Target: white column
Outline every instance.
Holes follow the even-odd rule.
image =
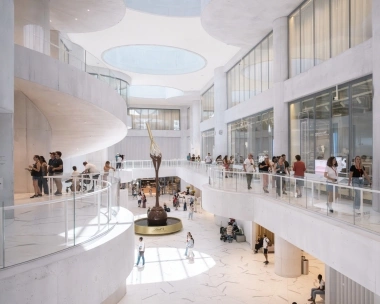
[[[275,235],[275,243],[274,241],[275,249],[275,274],[284,277],[290,278],[297,277],[301,275],[301,250],[297,247],[288,242],[282,238]]]
[[[14,0],[15,6],[15,43],[45,54],[50,54],[50,13],[49,6],[50,0]]]
[[[215,131],[215,141],[214,158],[218,155],[227,155],[227,124],[225,123],[224,114],[227,107],[227,78],[225,73],[223,67],[215,68],[214,77],[214,109]]]
[[[273,49],[274,59],[273,64],[274,86],[274,148],[273,146],[274,155],[280,155],[283,153],[288,154],[288,131],[289,127],[288,122],[288,104],[284,102],[284,81],[288,79],[288,17],[282,17],[275,20],[273,24]]]
[[[201,155],[201,134],[200,130],[201,116],[201,103],[198,99],[198,101],[194,101],[191,106],[192,120],[192,129],[191,140],[192,150],[195,155]]]
[[[0,38],[1,44],[0,67],[0,183],[0,206],[4,202],[5,206],[10,206],[14,204],[14,194],[13,190],[14,186],[13,151],[13,136],[14,128],[13,124],[14,114],[14,30],[14,11],[13,0],[2,0],[0,3]]]
[[[372,0],[372,19],[373,37],[372,41],[373,57],[373,91],[374,93],[373,102],[373,168],[372,172],[373,178],[373,188],[377,190],[380,189],[380,157],[377,152],[379,151],[380,147],[380,133],[377,129],[378,126],[376,122],[380,121],[380,59],[379,55],[380,51],[380,21],[378,17],[380,13],[380,0]],[[380,212],[380,197],[375,197],[372,201],[372,205],[374,210]]]

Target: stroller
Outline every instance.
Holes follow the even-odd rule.
[[[220,230],[220,240],[225,242],[228,241],[230,243],[232,243],[233,238],[232,237],[227,235],[227,228],[223,227],[221,227]]]
[[[88,180],[89,176],[90,175],[83,175],[83,178],[85,179],[79,179],[79,177],[76,181],[76,189],[74,189],[75,185],[74,184],[74,180],[72,179],[66,180],[65,183],[70,183],[72,184],[66,187],[66,193],[69,193],[69,190],[73,192],[76,191],[86,191],[87,189],[86,184],[88,184],[92,181]],[[83,186],[82,184],[83,182]]]

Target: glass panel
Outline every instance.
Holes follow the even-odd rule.
[[[372,37],[372,0],[351,0],[351,20],[350,24],[351,28],[351,48],[367,40]]]
[[[349,48],[349,0],[331,0],[331,56],[333,57],[343,52]]]
[[[314,171],[314,162],[315,158],[314,151],[315,151],[314,146],[315,131],[314,116],[315,118],[314,111],[314,100],[312,97],[301,102],[301,112],[299,113],[300,125],[300,151],[301,159],[303,159],[306,165],[307,171],[313,173]]]
[[[336,98],[336,91],[333,92],[332,111],[332,155],[336,157],[340,157],[343,159],[350,159],[351,155],[349,155],[349,148],[350,136],[349,131],[350,127],[349,114],[349,109],[348,86],[338,90],[338,98]]]
[[[250,65],[249,60],[249,56],[245,56],[242,62],[241,72],[240,70],[241,80],[241,85],[243,82],[243,101],[247,101],[250,97],[250,91],[249,87],[250,83],[249,74]]]
[[[178,110],[171,110],[172,114],[172,125],[171,130],[180,130],[180,111]]]
[[[255,48],[255,86],[256,90],[255,95],[256,95],[262,92],[262,83],[261,60],[261,45],[259,45],[259,46]]]
[[[352,122],[353,152],[350,158],[353,159],[356,155],[360,156],[368,174],[372,176],[372,160],[373,152],[372,148],[373,144],[373,134],[372,127],[373,117],[372,102],[373,98],[372,85],[372,79],[364,81],[362,81],[356,84],[352,85],[352,109],[351,107],[352,115]]]
[[[232,70],[229,70],[227,73],[227,82],[228,98],[228,108],[231,108],[233,106],[232,103],[232,89],[233,85]]]
[[[249,55],[250,66],[249,70],[250,88],[250,97],[252,97],[256,95],[255,86],[255,52],[256,51],[252,50]]]
[[[261,66],[262,78],[261,76],[262,86],[262,91],[266,91],[269,87],[268,61],[269,61],[269,44],[268,38],[264,40],[263,40],[261,44],[262,48],[261,46],[262,53],[260,54],[262,55],[261,62],[262,62]]]
[[[315,65],[317,65],[324,61],[328,60],[330,57],[330,10],[329,1],[323,0],[314,0],[314,5],[315,27]]]
[[[290,104],[290,110],[289,108],[290,116],[290,128],[291,132],[289,132],[290,138],[290,153],[293,158],[296,154],[300,155],[300,146],[301,138],[300,125],[301,127],[300,121],[301,103],[297,102],[295,103]]]
[[[149,109],[149,120],[150,126],[152,130],[157,130],[157,110],[155,109]]]
[[[274,84],[273,79],[273,34],[271,34],[268,39],[269,39],[269,55],[268,64],[269,82],[269,88],[272,88]]]
[[[293,77],[299,74],[300,74],[300,60],[301,56],[300,51],[300,12],[298,9],[289,19],[289,54],[290,58],[289,61],[290,77]]]
[[[314,37],[313,20],[313,1],[308,1],[305,5],[301,7],[301,72],[304,72],[310,69],[314,64],[314,53],[313,46],[314,48],[313,41]]]
[[[130,109],[129,111],[130,115],[132,118],[132,125],[133,129],[140,129],[141,127],[141,110],[139,109]]]
[[[316,144],[315,159],[320,160],[326,160],[331,156],[330,147],[330,130],[331,108],[330,102],[331,100],[331,93],[325,93],[316,97],[316,113],[315,126],[316,130],[315,134],[316,138]]]
[[[140,129],[146,129],[146,123],[149,122],[149,110],[147,109],[141,109],[140,125]]]
[[[164,123],[165,115],[165,110],[157,110],[157,123],[156,130],[164,130],[165,128],[165,121]]]
[[[213,129],[206,131],[202,132],[202,155],[201,157],[204,161],[204,159],[209,152],[214,160],[215,160],[216,156],[214,154],[213,156],[214,140],[214,129]]]
[[[238,70],[238,66],[235,66],[233,69],[233,105],[235,105],[239,104],[240,100],[240,91],[239,93],[240,85],[240,80]]]
[[[172,115],[171,111],[167,111],[166,109],[165,114],[165,121],[164,119],[165,125],[165,130],[171,130],[172,128]]]

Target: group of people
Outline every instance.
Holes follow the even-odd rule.
[[[180,193],[180,191],[177,191],[173,196],[173,206],[177,211],[180,206],[179,198],[185,198],[185,200],[183,204],[183,211],[188,211],[188,220],[193,220],[193,216],[195,209],[194,203],[195,201],[193,196],[191,195],[189,199],[189,207],[187,207],[186,196],[180,197],[181,193],[183,195],[190,195],[189,189],[185,192]]]
[[[33,158],[34,164],[29,166],[27,169],[30,172],[32,179],[34,191],[34,195],[29,198],[42,197],[42,189],[44,192],[44,194],[49,194],[49,187],[46,176],[62,175],[63,171],[63,162],[61,158],[62,154],[59,150],[55,152],[50,152],[50,158],[47,163],[43,156],[36,155],[35,154]],[[58,195],[62,195],[62,182],[60,178],[53,178],[58,190],[53,194]]]
[[[192,156],[190,152],[187,156],[187,161],[191,161],[196,162],[194,161],[199,162],[201,162],[201,159],[199,154],[196,158],[195,154],[192,154]]]

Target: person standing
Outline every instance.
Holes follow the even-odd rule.
[[[244,162],[243,165],[244,170],[246,173],[247,182],[248,190],[251,189],[252,189],[251,184],[253,173],[255,170],[253,156],[253,154],[249,152],[248,157]]]
[[[54,168],[55,156],[55,152],[50,152],[50,158],[48,162],[48,174],[49,176],[53,176],[54,174],[52,169]],[[49,179],[50,194],[53,190],[53,186],[52,179]]]
[[[140,191],[137,196],[138,203],[138,207],[141,207],[141,204],[142,196]]]
[[[32,179],[34,191],[34,195],[29,198],[35,198],[41,196],[42,196],[41,190],[39,187],[39,180],[41,179],[42,175],[40,159],[38,155],[34,155],[33,159],[35,163],[32,165],[30,165],[28,170],[31,172]]]
[[[109,175],[109,171],[112,170],[116,171],[115,168],[110,165],[110,161],[106,161],[103,169],[104,172],[103,177],[103,181],[107,181],[107,179]]]
[[[334,190],[334,184],[337,184],[338,178],[337,167],[338,165],[335,157],[331,156],[327,161],[327,165],[325,169],[324,177],[326,178],[327,183],[326,188],[328,192],[328,201],[327,205],[329,209],[329,210],[332,214],[334,212],[332,206],[334,195],[333,196]],[[335,187],[335,198],[339,197],[338,196],[338,189],[339,188]]]
[[[144,255],[145,249],[145,243],[143,241],[143,237],[141,237],[139,238],[138,249],[138,258],[135,266],[138,266],[140,261],[140,258],[142,258],[142,266],[146,265],[145,264],[145,259]]]
[[[207,165],[211,165],[212,163],[212,158],[209,152],[208,154],[205,158],[205,164]]]
[[[187,235],[186,243],[186,247],[185,254],[184,254],[187,258],[188,253],[189,243],[189,241],[192,236],[190,232],[188,232]]]
[[[319,287],[317,288],[312,288],[311,291],[311,298],[307,300],[310,301],[313,303],[315,303],[315,299],[317,294],[321,295],[324,294],[325,294],[325,283],[322,278],[322,275],[320,274],[318,275]]]
[[[194,204],[192,203],[190,203],[189,208],[188,220],[191,220],[189,219],[193,220],[194,208]]]
[[[118,153],[115,158],[116,158],[116,169],[121,169],[122,158],[119,153]]]
[[[48,166],[46,161],[44,157],[42,156],[40,156],[41,172],[41,177],[39,181],[39,187],[41,191],[44,190],[44,194],[48,195],[49,193],[48,185],[46,175],[47,177],[48,170]]]
[[[275,174],[277,175],[276,178],[276,191],[278,196],[281,196],[281,184],[283,184],[283,177],[286,173],[285,169],[285,165],[282,157],[279,157],[277,162],[275,165]],[[288,194],[285,192],[285,188],[283,186],[282,193],[283,194]]]
[[[265,235],[267,234],[264,234],[263,243],[264,255],[265,259],[264,264],[268,265],[267,264],[269,263],[268,258],[268,248],[270,245],[271,244],[269,238]]]
[[[225,173],[225,178],[228,178],[227,173],[229,170],[229,162],[228,157],[226,154],[225,157],[223,159],[223,165]]]
[[[63,162],[61,158],[62,154],[60,151],[56,151],[55,154],[55,160],[53,163],[53,169],[52,169],[54,177],[55,176],[59,176],[63,174]],[[61,178],[54,178],[54,181],[56,185],[57,189],[57,190],[54,194],[58,196],[62,195],[62,183]]]
[[[194,255],[193,251],[194,245],[195,244],[193,236],[190,234],[188,242],[188,254],[187,258],[191,259],[192,260],[194,259]]]
[[[350,166],[350,171],[348,185],[350,186],[352,180],[352,186],[356,188],[362,188],[364,184],[364,178],[367,178],[366,179],[371,186],[371,182],[369,177],[365,170],[365,168],[362,164],[360,156],[356,156],[355,159],[354,165]],[[354,208],[356,213],[360,215],[360,192],[362,192],[358,189],[355,189]]]
[[[306,170],[305,162],[301,161],[301,157],[300,155],[296,155],[295,157],[296,161],[293,165],[294,177],[297,178],[296,183],[296,192],[297,196],[295,197],[299,198],[302,197],[304,182],[302,179],[304,179],[304,175]]]
[[[190,152],[187,156],[187,161],[191,161],[191,154]]]
[[[146,208],[146,204],[147,200],[144,191],[142,194],[142,208]]]
[[[271,168],[268,155],[265,155],[264,160],[259,166],[259,171],[263,173],[262,175],[263,177],[263,189],[265,193],[269,193],[268,188],[269,180],[269,176],[268,176],[270,168]]]

